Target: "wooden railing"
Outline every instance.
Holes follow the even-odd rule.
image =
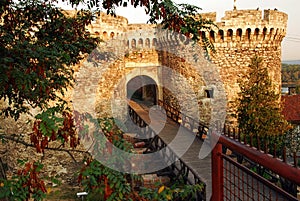
[[[198,121],[197,121],[191,117],[182,113],[179,111],[178,111],[173,107],[160,100],[158,101],[158,105],[164,108],[166,112],[167,117],[171,119],[182,126],[189,130],[189,131],[193,133],[201,139],[205,139],[207,136],[209,128],[203,123]]]

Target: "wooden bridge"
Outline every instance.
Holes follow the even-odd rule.
[[[265,159],[269,163],[277,164],[275,168],[269,167],[274,172],[286,179],[289,190],[295,190],[300,183],[300,170],[296,167],[286,164],[271,156],[267,157],[257,150],[247,150],[250,148],[240,144],[238,140],[239,136],[233,132],[236,137],[232,138],[232,133],[224,132],[219,141],[215,149],[204,159],[199,158],[200,150],[202,146],[206,146],[202,138],[208,130],[204,125],[198,125],[196,135],[199,136],[195,138],[194,123],[191,119],[189,125],[186,129],[179,129],[180,125],[177,123],[185,119],[183,115],[165,105],[161,101],[160,103],[166,110],[168,118],[164,120],[164,114],[156,113],[155,121],[151,122],[149,115],[149,108],[129,100],[129,114],[134,123],[140,126],[143,133],[152,136],[149,141],[147,152],[154,152],[167,147],[169,151],[164,152],[163,158],[165,162],[176,159],[176,162],[172,163],[169,167],[176,176],[174,176],[182,179],[188,184],[203,184],[205,188],[196,195],[196,200],[211,200],[215,201],[228,200],[292,200],[296,201],[297,192],[287,192],[273,183],[249,169],[255,167],[260,167]],[[194,140],[183,155],[181,154],[182,144],[179,143],[169,146],[174,138],[178,136],[178,132],[183,132],[179,136],[189,136]],[[157,134],[152,128],[144,129],[147,125],[151,125],[156,128],[156,123],[160,123],[160,121],[165,121],[165,127]],[[230,147],[230,152],[236,153],[235,157],[229,156],[223,151]],[[241,156],[238,151],[243,154],[242,160],[238,161],[238,156]],[[283,168],[287,168],[289,171],[279,171]],[[185,139],[178,139],[179,141]]]
[[[177,162],[174,163],[172,169],[177,172],[177,175],[184,175],[183,177],[191,184],[200,183],[204,184],[206,189],[205,194],[206,198],[210,198],[212,193],[211,170],[211,156],[209,155],[205,158],[201,160],[199,158],[200,149],[203,143],[203,141],[198,138],[194,138],[194,134],[187,129],[183,129],[179,130],[179,125],[169,118],[167,118],[163,130],[155,137],[151,141],[147,151],[157,151],[163,147],[170,144],[177,134],[180,132],[179,136],[185,135],[195,139],[183,156],[179,157],[180,153],[176,153],[176,150],[182,150],[181,143],[175,143],[174,146],[170,147],[171,151],[168,155],[164,155],[163,157],[168,158],[176,157]],[[134,122],[139,122],[144,121],[148,126],[151,122],[147,108],[140,105],[130,100],[129,105],[131,109],[130,113],[134,117]],[[162,117],[157,116],[156,120],[163,119]],[[133,110],[137,115],[139,116],[134,116]],[[179,141],[182,139],[178,139]]]

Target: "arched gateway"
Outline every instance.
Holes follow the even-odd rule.
[[[151,106],[151,105],[155,105],[157,102],[158,97],[157,96],[158,87],[156,82],[151,78],[150,77],[145,75],[140,75],[142,76],[137,76],[131,79],[127,84],[127,98],[138,102],[143,101],[144,104]]]

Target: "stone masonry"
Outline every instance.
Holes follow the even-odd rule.
[[[126,84],[135,77],[143,75],[149,76],[156,82],[158,86],[164,86],[163,83],[170,82],[177,87],[180,93],[188,99],[191,92],[190,89],[184,89],[181,81],[172,80],[170,75],[164,74],[160,67],[165,66],[180,74],[186,79],[192,89],[198,100],[200,115],[200,120],[207,122],[210,120],[212,103],[217,96],[210,97],[208,95],[214,88],[213,84],[208,84],[203,76],[195,71],[193,66],[187,57],[190,56],[183,51],[185,44],[179,44],[176,37],[160,35],[158,29],[154,25],[144,24],[129,24],[126,18],[120,16],[114,17],[101,13],[99,17],[88,28],[91,34],[100,37],[103,41],[102,46],[99,50],[100,54],[104,54],[103,47],[108,48],[109,45],[111,51],[116,51],[117,47],[122,49],[118,57],[102,59],[93,58],[88,61],[99,64],[98,70],[91,68],[91,72],[84,75],[92,76],[98,71],[105,71],[104,74],[98,74],[91,85],[95,85],[96,91],[87,95],[96,97],[93,103],[99,116],[107,115],[111,115],[111,101],[116,94],[122,97],[126,97]],[[234,109],[231,103],[236,99],[239,88],[237,80],[241,78],[247,73],[251,58],[256,55],[261,56],[264,60],[264,64],[268,67],[270,76],[275,86],[277,86],[279,93],[281,84],[281,44],[282,40],[286,34],[288,14],[275,10],[236,10],[226,11],[225,15],[220,22],[216,22],[216,13],[204,13],[202,16],[211,20],[218,26],[212,32],[202,32],[214,45],[216,53],[212,55],[207,63],[201,64],[204,66],[211,62],[216,68],[226,93],[227,101],[227,114],[232,113]],[[175,99],[164,87],[157,87],[157,99],[162,100],[175,107],[179,107]],[[86,62],[79,68],[83,70],[91,65],[91,62]],[[226,120],[230,121],[230,115],[228,115]],[[103,68],[103,64],[108,65],[107,68]]]

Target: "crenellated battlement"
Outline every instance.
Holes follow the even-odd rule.
[[[276,10],[234,10],[230,11],[226,11],[224,16],[219,23],[216,20],[216,13],[203,14],[202,17],[213,21],[219,27],[209,33],[205,32],[202,34],[209,38],[215,45],[217,47],[235,47],[239,44],[243,44],[244,48],[246,46],[256,45],[260,43],[263,45],[267,45],[271,44],[276,46],[281,43],[286,34],[288,16],[284,13]]]
[[[102,13],[99,13],[97,18],[92,22],[92,24],[87,27],[87,28],[91,34],[97,37],[99,37],[103,40],[107,40],[112,39],[116,37],[126,37],[126,33],[128,28],[128,19],[124,17],[120,16],[116,16],[116,17],[100,12]]]
[[[217,21],[215,12],[201,14],[203,18],[212,20],[217,26],[212,32],[204,32],[201,34],[209,38],[216,48],[223,47],[233,48],[236,47],[253,47],[257,48],[266,47],[276,47],[281,44],[282,40],[286,34],[288,15],[277,10],[232,10],[225,12],[225,16],[221,18],[221,21]],[[152,48],[157,44],[158,40],[155,30],[155,25],[143,24],[128,24],[128,20],[125,18],[120,16],[114,17],[101,12],[98,17],[87,29],[94,35],[99,37],[104,40],[108,40],[117,37],[121,37],[128,40],[126,45],[131,48]],[[125,37],[127,32],[135,32],[130,34],[130,38]]]
[[[264,26],[268,26],[272,27],[272,26],[285,29],[288,17],[286,13],[281,12],[277,10],[273,10],[267,9],[269,10],[235,10],[227,11],[225,12],[225,16],[221,18],[221,22],[219,23],[223,23],[225,27],[226,26],[231,26],[236,27],[237,25],[242,26],[255,26],[253,27],[259,26],[257,27]]]

